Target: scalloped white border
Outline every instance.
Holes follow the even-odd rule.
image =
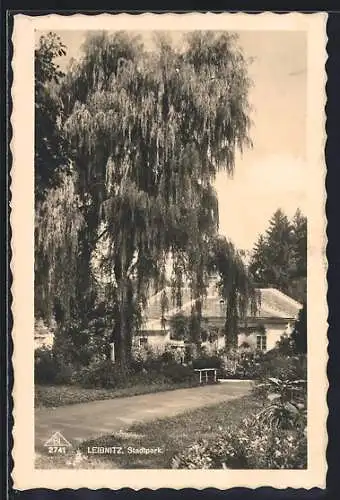
[[[117,15],[108,14],[63,16],[54,14],[37,17],[15,15],[12,41],[14,49],[12,64],[13,74],[12,98],[13,108],[11,119],[13,130],[11,149],[13,156],[11,201],[12,255],[11,268],[13,275],[13,324],[14,407],[13,450],[14,468],[12,474],[15,490],[43,487],[52,489],[85,487],[95,489],[105,487],[115,489],[129,487],[134,489],[167,487],[176,488],[193,487],[199,489],[210,487],[218,488],[271,486],[277,488],[293,487],[298,488],[325,487],[326,467],[325,453],[327,442],[326,420],[328,413],[326,398],[328,383],[326,374],[327,352],[327,309],[326,255],[325,177],[326,173],[324,157],[325,134],[326,72],[326,13],[309,14],[293,13],[280,15],[267,12],[259,14],[220,14],[208,13]],[[33,182],[34,108],[33,86],[34,68],[33,60],[34,30],[61,30],[93,29],[170,30],[212,29],[217,30],[305,30],[308,36],[307,140],[310,175],[306,181],[309,198],[308,223],[308,325],[309,331],[308,346],[309,354],[308,397],[309,411],[308,434],[308,469],[304,471],[278,470],[217,471],[201,470],[134,470],[132,475],[130,470],[75,470],[34,470],[33,351],[33,301],[34,253],[33,230],[34,215]]]

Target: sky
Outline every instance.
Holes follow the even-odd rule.
[[[219,201],[220,223],[219,232],[227,237],[240,249],[250,251],[259,235],[266,230],[270,218],[277,208],[281,208],[290,218],[299,207],[306,214],[306,190],[308,183],[306,156],[306,105],[307,83],[307,36],[305,32],[289,31],[238,31],[240,45],[246,57],[253,61],[249,65],[249,75],[254,82],[249,95],[252,112],[251,117],[253,124],[250,131],[253,148],[236,155],[235,171],[232,179],[224,172],[219,173],[216,180],[216,187]],[[59,31],[58,33],[67,48],[67,56],[60,60],[61,68],[65,69],[71,57],[79,58],[80,48],[87,32],[83,31]],[[179,32],[172,32],[175,43],[181,38]],[[144,35],[147,43],[151,33]]]

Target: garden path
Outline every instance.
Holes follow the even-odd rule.
[[[73,446],[82,441],[108,434],[125,430],[134,423],[147,421],[177,415],[193,409],[215,404],[241,397],[249,393],[252,384],[247,381],[230,381],[220,384],[203,386],[195,388],[189,388],[108,400],[95,401],[52,408],[35,409],[35,438],[36,450],[42,450],[45,442],[51,437],[54,432],[59,431]]]

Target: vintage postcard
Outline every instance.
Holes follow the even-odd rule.
[[[43,488],[216,488],[247,487],[301,488],[325,487],[327,432],[327,343],[325,174],[326,14],[266,14],[140,14],[14,16],[13,46],[11,206],[13,295],[14,439],[14,489]]]

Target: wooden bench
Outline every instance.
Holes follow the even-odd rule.
[[[205,374],[205,383],[208,383],[209,379],[209,372],[213,372],[214,374],[214,381],[216,384],[217,380],[217,368],[204,368],[200,369],[194,369],[194,371],[199,373],[200,380],[200,384],[203,384],[202,375]]]

